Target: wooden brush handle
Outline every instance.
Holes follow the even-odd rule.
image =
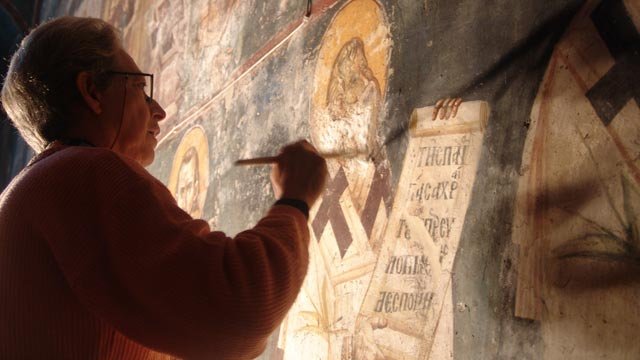
[[[251,165],[262,165],[276,163],[277,161],[277,157],[273,156],[268,156],[270,157],[262,157],[247,159],[240,159],[236,161],[235,161],[234,165],[236,166]]]
[[[234,162],[234,166],[259,165],[263,165],[276,163],[278,158],[277,156],[269,156],[267,157],[261,157],[246,159],[240,159]],[[352,158],[357,156],[362,153],[320,153],[319,155],[326,159],[341,158]]]

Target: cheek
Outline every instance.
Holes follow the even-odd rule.
[[[123,128],[126,126],[129,137],[131,141],[144,142],[149,140],[147,131],[148,129],[149,114],[148,109],[142,108],[138,106],[134,110],[130,112],[131,116],[126,119],[127,124],[123,124]]]
[[[153,160],[154,151],[157,141],[152,135],[148,134],[146,120],[143,118],[131,116],[123,119],[122,129],[119,137],[119,141],[121,151],[133,158],[141,162],[148,163]]]
[[[129,122],[122,125],[123,128],[121,134],[122,141],[124,141],[128,147],[133,147],[139,145],[147,141],[146,137],[147,134],[144,127],[140,125],[140,120],[135,118],[131,118],[124,120]]]

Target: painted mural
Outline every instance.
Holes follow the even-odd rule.
[[[636,336],[640,334],[640,249],[638,224],[640,211],[640,107],[640,0],[558,0],[551,2],[522,0],[474,1],[311,0],[272,0],[47,1],[43,3],[54,12],[103,17],[120,29],[125,47],[144,71],[155,73],[155,96],[167,111],[154,163],[148,170],[166,184],[183,210],[232,235],[254,224],[274,201],[266,167],[233,167],[236,159],[272,155],[284,144],[304,137],[328,155],[330,177],[324,195],[310,212],[310,267],[299,297],[280,328],[273,333],[261,360],[305,359],[638,359],[640,351]]]

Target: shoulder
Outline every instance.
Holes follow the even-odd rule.
[[[74,146],[62,149],[39,161],[33,165],[35,171],[38,167],[44,171],[50,171],[76,169],[80,171],[84,171],[100,173],[110,173],[114,174],[121,173],[130,173],[131,175],[150,176],[150,174],[141,166],[131,159],[120,155],[113,151],[105,148],[99,148]]]
[[[123,170],[128,169],[135,172],[146,171],[139,165],[130,159],[122,156],[111,150],[104,148],[85,147],[77,146],[65,147],[39,160],[31,166],[34,170],[46,170],[48,171],[60,169],[76,168],[86,170],[98,169],[119,170]]]
[[[124,189],[141,182],[158,181],[141,166],[134,161],[118,154],[108,149],[75,146],[63,148],[38,160],[25,169],[20,181],[28,187],[55,189],[61,190],[65,189],[80,192],[88,190],[99,191],[97,190],[119,192]]]

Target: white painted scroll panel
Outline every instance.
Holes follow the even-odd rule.
[[[485,101],[462,102],[455,117],[445,120],[432,120],[433,106],[414,110],[411,123],[411,135],[393,207],[385,233],[382,247],[370,285],[359,316],[360,330],[364,327],[370,330],[359,334],[370,333],[372,338],[356,341],[356,353],[368,354],[376,353],[390,359],[449,358],[453,334],[438,334],[439,330],[452,329],[453,309],[451,302],[451,272],[474,182],[482,143],[483,130],[487,124],[489,109]],[[434,345],[436,335],[441,343]]]

